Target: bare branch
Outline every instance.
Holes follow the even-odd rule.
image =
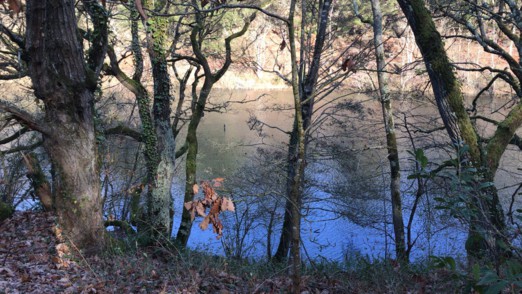
[[[104,132],[105,135],[118,135],[130,137],[138,142],[142,142],[143,141],[142,134],[138,131],[129,127],[120,124],[120,125],[117,126],[112,128],[106,129]]]
[[[31,129],[42,133],[48,135],[50,134],[45,124],[37,119],[30,113],[20,108],[13,103],[2,100],[0,100],[0,110],[2,110],[13,115],[14,118]]]
[[[35,149],[43,145],[43,141],[39,141],[35,143],[30,145],[18,146],[14,148],[4,151],[0,151],[0,155],[5,155],[15,153],[22,151],[30,151]]]
[[[12,135],[4,139],[0,140],[0,145],[6,144],[11,142],[15,140],[21,136],[29,131],[30,131],[30,129],[26,127],[23,128],[17,131]]]

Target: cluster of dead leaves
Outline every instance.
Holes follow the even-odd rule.
[[[196,214],[204,218],[200,225],[201,230],[206,230],[209,224],[212,224],[213,230],[217,235],[218,240],[223,235],[223,225],[219,217],[220,213],[226,211],[235,211],[235,207],[233,201],[229,198],[219,196],[214,188],[222,186],[223,178],[218,178],[211,181],[203,181],[200,183],[204,198],[202,199],[186,202],[184,206],[191,213],[191,221],[193,221],[196,216]],[[194,196],[199,193],[200,187],[198,184],[194,184],[193,189]],[[210,209],[209,214],[206,213],[207,209]]]

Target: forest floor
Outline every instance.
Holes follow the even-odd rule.
[[[291,280],[284,267],[265,266],[261,271],[259,264],[245,263],[241,265],[221,257],[209,256],[194,252],[187,254],[159,247],[121,251],[115,246],[102,256],[86,257],[71,253],[75,251],[65,241],[56,225],[56,218],[49,213],[35,212],[16,212],[13,217],[0,224],[0,293],[155,293],[288,293],[292,285]],[[445,285],[433,286],[440,283],[440,276],[435,280],[425,277],[408,275],[407,281],[392,273],[370,273],[364,281],[356,274],[330,268],[329,272],[314,270],[303,276],[302,294],[355,293],[422,293],[429,292],[440,293],[435,289]]]

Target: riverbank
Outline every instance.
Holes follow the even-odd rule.
[[[85,257],[74,252],[74,245],[67,242],[55,224],[56,220],[52,214],[37,212],[16,212],[13,217],[0,224],[0,293],[217,293],[285,293],[291,290],[291,281],[285,266],[258,261],[255,263],[243,260],[228,260],[224,258],[202,254],[194,251],[181,251],[175,248],[159,247],[137,248],[131,239],[121,239],[110,246],[108,251],[101,256]],[[407,292],[411,293],[438,292],[449,287],[450,272],[443,270],[426,272],[410,269],[402,269],[393,262],[380,262],[370,263],[361,258],[347,270],[339,263],[308,265],[303,277],[302,293],[374,293]]]

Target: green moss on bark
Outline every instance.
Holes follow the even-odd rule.
[[[5,219],[9,218],[13,215],[14,211],[14,208],[10,205],[6,203],[0,201],[0,223],[4,221]]]

